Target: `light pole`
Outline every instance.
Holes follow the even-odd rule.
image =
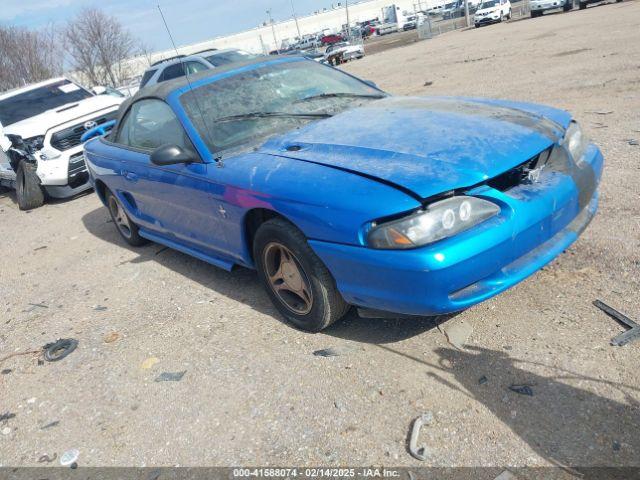
[[[273,38],[277,54],[279,54],[279,49],[275,31],[274,22],[271,13],[271,9],[269,9],[265,11],[268,15],[271,26]]]
[[[291,5],[293,16],[296,26],[298,35],[298,39],[301,40],[301,34],[299,26],[297,17],[295,12],[293,0],[291,0]]]
[[[347,33],[349,37],[351,37],[350,20],[349,13],[348,0],[345,0],[346,17],[347,21]]]
[[[469,27],[470,27],[470,14],[469,9],[468,0],[464,0],[464,5],[466,21],[466,26]]]

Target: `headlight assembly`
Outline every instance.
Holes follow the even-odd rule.
[[[472,227],[498,214],[500,210],[499,206],[491,202],[479,198],[468,196],[456,196],[430,204],[427,208],[400,219],[380,224],[373,227],[368,234],[368,246],[379,249],[407,249],[425,245],[447,237],[451,237]]]
[[[584,134],[578,122],[572,121],[566,131],[562,144],[569,152],[575,161],[578,161],[583,155],[588,147],[589,141],[587,137]]]

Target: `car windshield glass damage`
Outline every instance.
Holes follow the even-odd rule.
[[[61,81],[41,87],[0,100],[0,123],[7,126],[35,116],[45,112],[48,110],[57,109],[65,105],[83,100],[92,96],[90,93],[68,80],[61,80]]]
[[[218,152],[243,145],[255,144],[269,136],[289,130],[307,122],[330,116],[354,104],[385,96],[385,94],[346,74],[312,61],[299,61],[267,66],[244,72],[210,83],[181,95],[181,102],[192,122],[211,151]]]

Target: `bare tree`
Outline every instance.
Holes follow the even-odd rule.
[[[125,60],[140,53],[141,46],[138,40],[113,17],[98,9],[90,8],[81,11],[62,31],[62,36],[64,47],[70,58],[71,66],[84,76],[92,85],[104,85],[108,84],[115,87],[129,74],[125,66]]]
[[[40,81],[62,73],[62,55],[57,45],[55,32],[52,25],[38,31],[34,31],[12,26],[5,27],[0,25],[0,91],[12,88],[29,83]]]

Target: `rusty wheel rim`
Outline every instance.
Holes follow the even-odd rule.
[[[264,249],[263,258],[268,283],[271,289],[288,310],[298,315],[305,315],[311,311],[313,304],[313,296],[310,282],[299,261],[290,249],[279,243],[273,241]]]

